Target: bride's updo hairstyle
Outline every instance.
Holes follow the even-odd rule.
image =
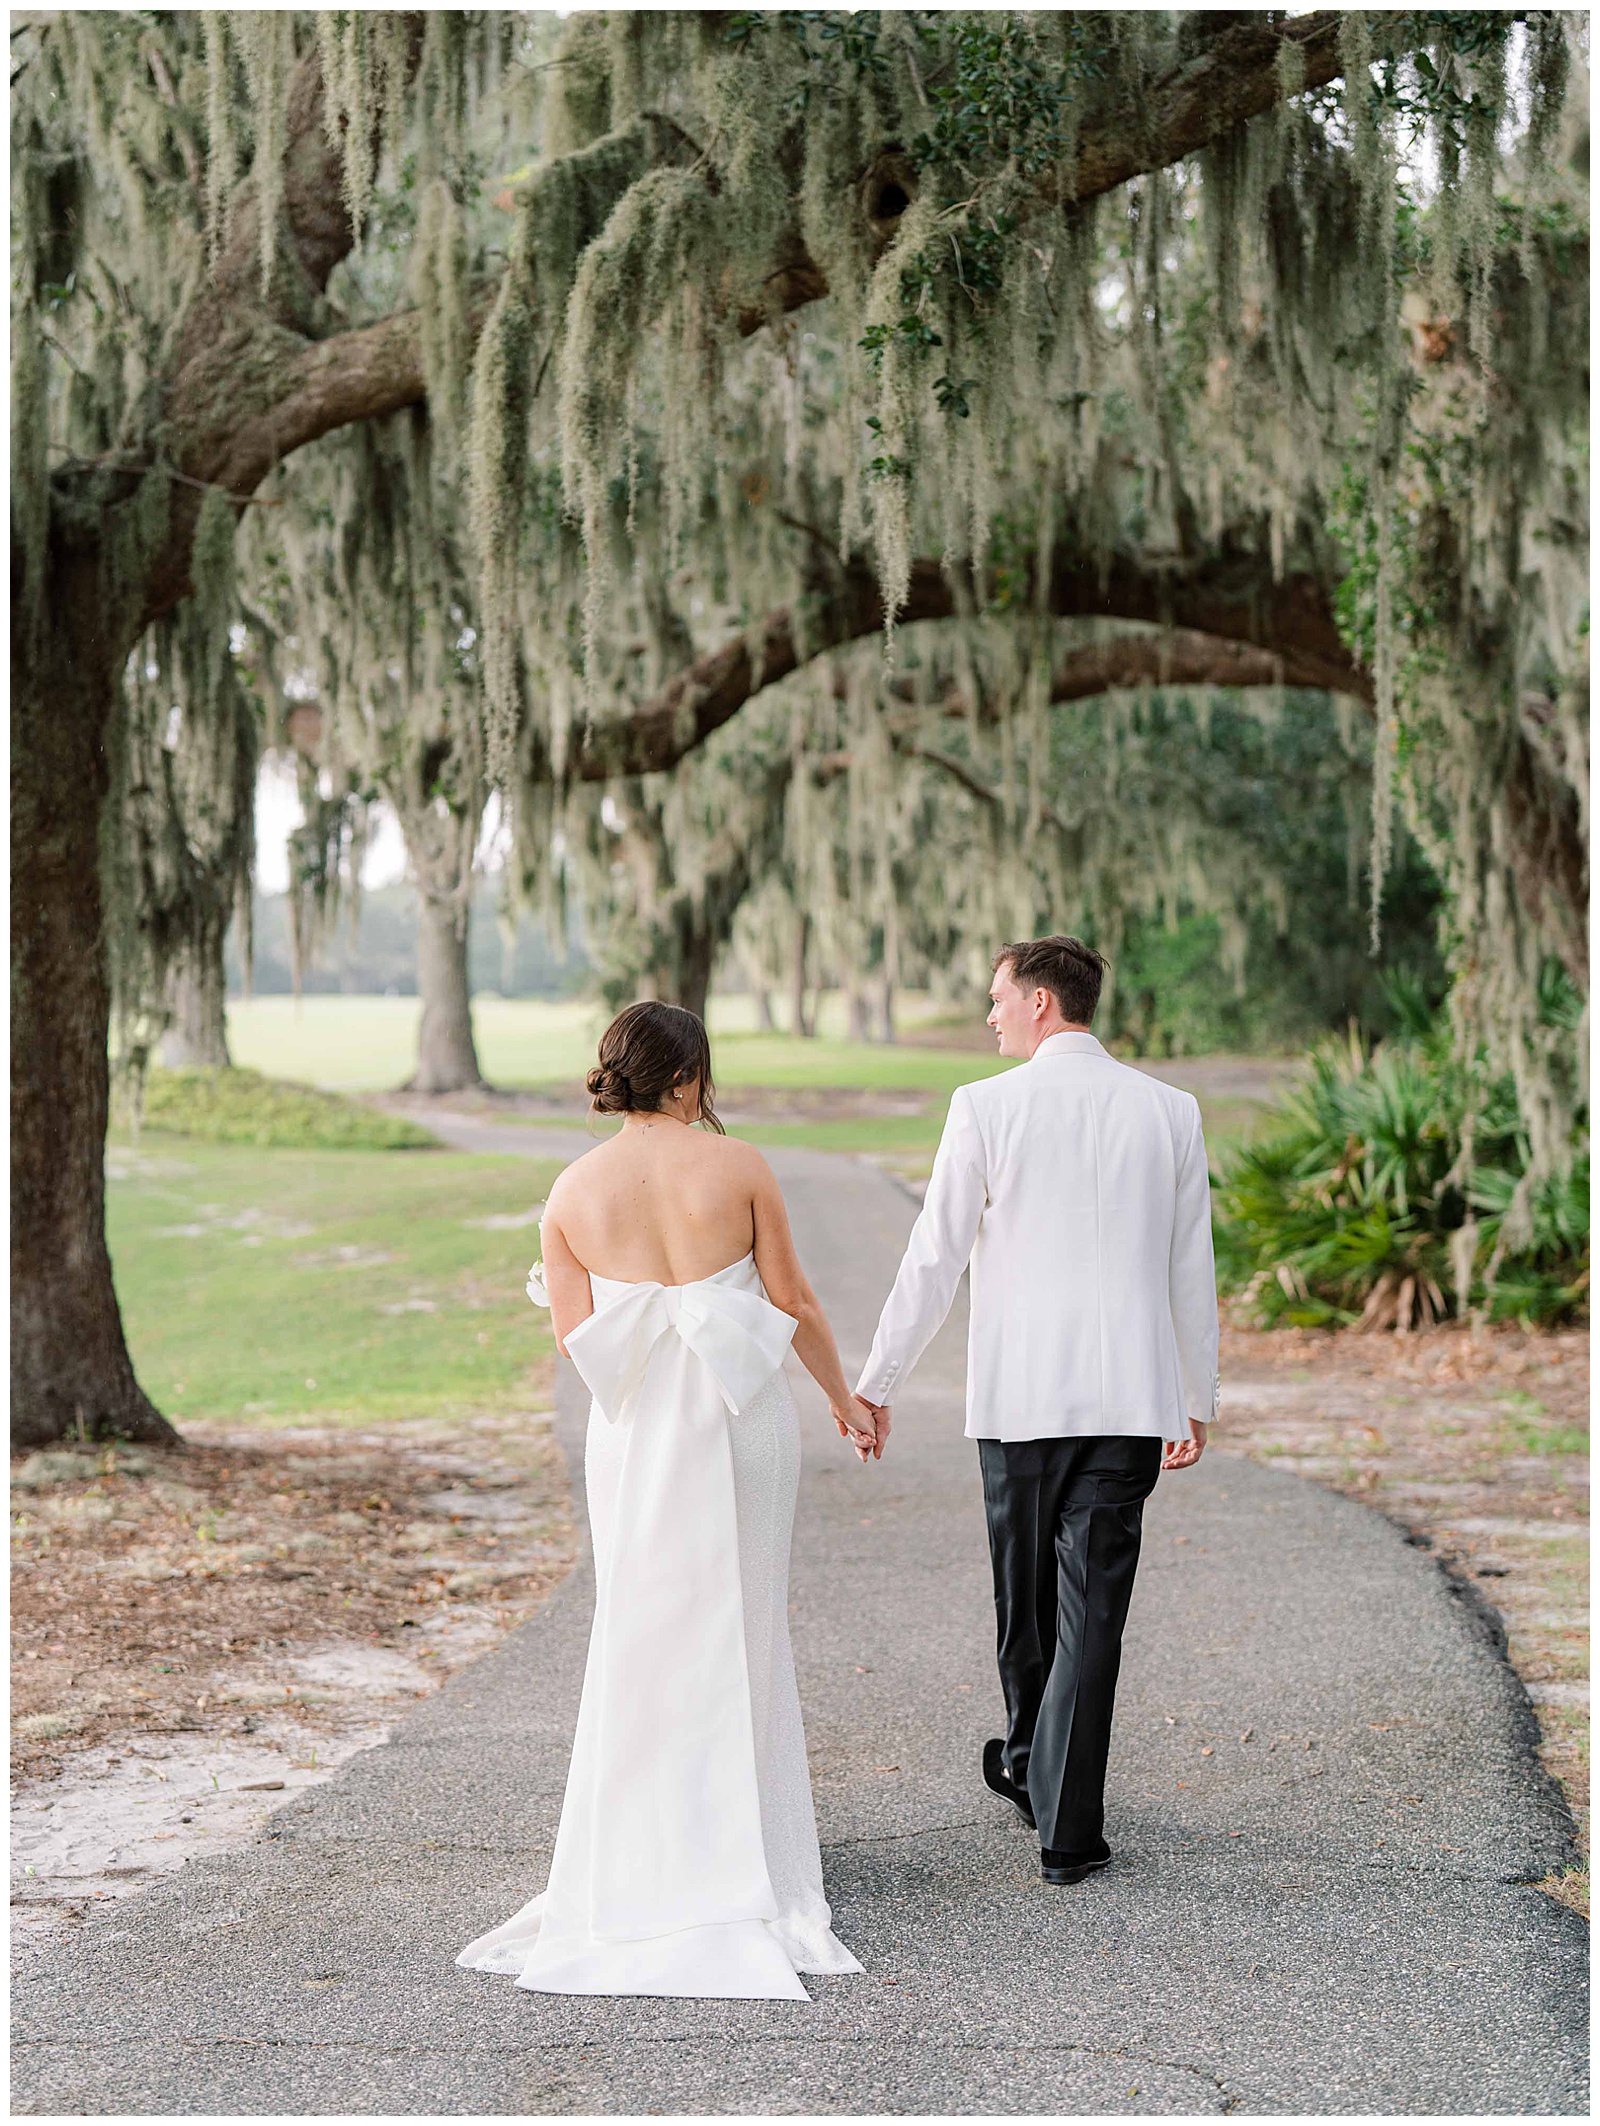
[[[659,1111],[664,1097],[698,1080],[700,1101],[699,1118],[714,1133],[726,1133],[714,1110],[710,1047],[706,1029],[700,1017],[683,1007],[654,1000],[629,1005],[610,1023],[599,1043],[597,1066],[588,1072],[586,1083],[594,1112],[601,1114],[651,1113]]]

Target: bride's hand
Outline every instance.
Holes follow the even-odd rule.
[[[862,1463],[871,1459],[876,1446],[876,1431],[865,1423],[866,1414],[858,1400],[853,1395],[842,1402],[830,1402],[830,1410],[841,1436],[849,1439]]]

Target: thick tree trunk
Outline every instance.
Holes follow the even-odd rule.
[[[791,1029],[796,1037],[809,1037],[814,1031],[814,1024],[808,1023],[806,1011],[807,965],[811,920],[808,913],[798,911],[794,922],[791,976]]]
[[[755,950],[747,945],[741,956],[744,978],[754,1000],[757,1028],[764,1033],[776,1032],[777,1028],[771,993],[762,964]]]
[[[886,970],[880,980],[878,1002],[879,1008],[880,1040],[886,1044],[893,1044],[898,1040],[894,1014],[894,986]]]
[[[160,1061],[166,1068],[230,1068],[231,1062],[226,1029],[226,981],[223,952],[225,932],[208,930],[200,948],[192,956],[187,955],[173,968],[169,1001],[173,1019],[160,1045]]]
[[[696,926],[689,939],[678,983],[678,993],[674,1000],[704,1020],[707,1013],[716,942],[708,926]]]
[[[866,994],[859,984],[853,981],[846,984],[848,1038],[853,1041],[865,1043],[871,1039],[871,1028]]]
[[[641,999],[648,997],[679,1005],[705,1020],[716,952],[721,939],[717,912],[700,906],[686,896],[673,905],[665,922],[655,934],[658,962],[645,970],[637,990]]]
[[[468,969],[468,910],[452,901],[436,900],[419,893],[418,987],[422,1005],[416,1070],[407,1089],[432,1096],[480,1087],[483,1083],[473,1036]]]
[[[109,785],[107,738],[119,652],[92,554],[53,569],[46,585],[43,637],[34,656],[14,607],[12,661],[12,863],[11,1342],[12,1440],[19,1449],[69,1438],[123,1437],[173,1446],[179,1438],[139,1387],[126,1344],[104,1231],[104,1148],[109,1102],[109,986],[99,854],[101,816]]]

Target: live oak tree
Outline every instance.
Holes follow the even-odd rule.
[[[340,333],[327,284],[348,251],[375,151],[406,122],[424,143],[460,136],[477,82],[505,52],[509,31],[479,18],[143,15],[64,12],[23,20],[14,38],[13,557],[12,1371],[14,1436],[25,1443],[73,1434],[173,1437],[138,1385],[126,1350],[103,1232],[103,1144],[108,1100],[109,930],[130,912],[107,907],[101,865],[129,760],[126,663],[145,633],[206,586],[195,570],[197,535],[211,497],[244,505],[275,462],[313,438],[421,397],[423,337],[415,314]]]
[[[440,441],[428,408],[420,404],[402,413],[347,427],[265,481],[262,496],[282,506],[245,528],[240,561],[258,607],[270,614],[282,684],[316,708],[301,720],[301,775],[341,794],[348,806],[385,802],[400,826],[418,902],[419,1051],[409,1088],[430,1095],[482,1084],[471,1017],[467,951],[475,858],[489,792],[474,615],[475,583],[448,469],[435,463]],[[291,892],[307,947],[335,920],[361,852],[340,848],[341,806],[311,809],[325,831],[302,832],[291,846]]]
[[[1275,655],[1282,679],[1335,687],[1369,703],[1376,720],[1373,897],[1380,899],[1395,788],[1419,825],[1448,789],[1450,831],[1431,835],[1440,868],[1483,908],[1495,999],[1479,974],[1456,987],[1464,1039],[1486,1036],[1518,1075],[1542,1160],[1561,1158],[1573,1101],[1537,1012],[1540,966],[1554,954],[1581,977],[1583,751],[1565,708],[1581,694],[1585,624],[1572,558],[1582,556],[1582,189],[1567,167],[1567,26],[1556,16],[1526,18],[1518,111],[1507,70],[1510,18],[1255,18],[1168,25],[958,23],[947,39],[907,18],[836,24],[745,17],[709,52],[673,20],[573,26],[556,130],[582,149],[532,173],[513,265],[479,347],[473,472],[497,559],[484,591],[491,715],[517,726],[518,515],[555,466],[588,545],[586,682],[595,696],[611,681],[600,625],[624,579],[607,519],[654,453],[668,540],[743,590],[745,630],[646,707],[551,721],[558,772],[588,776],[639,758],[666,769],[760,688],[840,640],[1024,589],[1023,604],[1180,624]],[[1179,129],[1195,121],[1194,86],[1270,47],[1273,110],[1131,180],[1099,211],[1099,180],[1130,173],[1104,143],[1105,112],[1132,97]],[[1424,215],[1397,164],[1432,147],[1442,181]],[[826,327],[784,340],[773,313],[807,307],[827,284]],[[776,156],[752,114],[797,113]],[[1165,98],[1148,71],[1156,47],[1186,87]],[[805,559],[771,535],[773,517],[800,523]],[[650,95],[667,78],[683,93],[668,122]],[[834,213],[846,175],[849,156],[861,213]],[[1342,96],[1311,93],[1339,72]]]
[[[102,1229],[110,933],[145,912],[108,904],[101,866],[128,806],[129,657],[191,595],[212,643],[226,617],[196,565],[198,533],[323,436],[427,402],[461,423],[478,577],[485,775],[553,826],[572,788],[672,769],[775,680],[839,644],[992,605],[1190,630],[1277,659],[1282,678],[1372,703],[1380,863],[1388,793],[1397,785],[1465,909],[1462,1010],[1511,1053],[1552,1159],[1571,1115],[1570,1072],[1535,1023],[1540,963],[1578,954],[1581,658],[1582,198],[1567,164],[1573,24],[1556,14],[575,15],[551,54],[515,16],[281,13],[24,15],[14,42],[13,1400],[18,1437],[170,1432],[138,1387],[123,1342]],[[661,543],[645,574],[700,574],[704,606],[676,674],[617,646],[618,613],[650,630],[631,491],[648,487]],[[361,262],[358,233],[409,211],[402,271]],[[485,175],[514,207],[502,260],[482,237]]]

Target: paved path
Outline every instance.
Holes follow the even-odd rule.
[[[960,1436],[961,1324],[951,1322],[906,1395],[889,1460],[865,1470],[848,1458],[810,1393],[792,1617],[835,1925],[870,1975],[811,1981],[815,2004],[557,2000],[452,1968],[454,1950],[536,1888],[548,1863],[580,1681],[592,1594],[581,1566],[537,1618],[405,1719],[391,1742],[275,1815],[267,1838],[98,1914],[24,1978],[12,2059],[18,2111],[171,2113],[1118,2112],[1504,2113],[1584,2111],[1586,1929],[1530,1884],[1569,1858],[1567,1820],[1533,1758],[1529,1707],[1486,1630],[1425,1557],[1365,1507],[1221,1454],[1157,1487],[1130,1625],[1108,1798],[1116,1867],[1076,1891],[1043,1887],[1032,1842],[977,1782],[979,1747],[999,1715],[975,1452]],[[852,1358],[860,1357],[913,1206],[865,1165],[792,1151],[776,1154],[804,1254]],[[567,1384],[559,1423],[570,1456],[583,1417]]]

